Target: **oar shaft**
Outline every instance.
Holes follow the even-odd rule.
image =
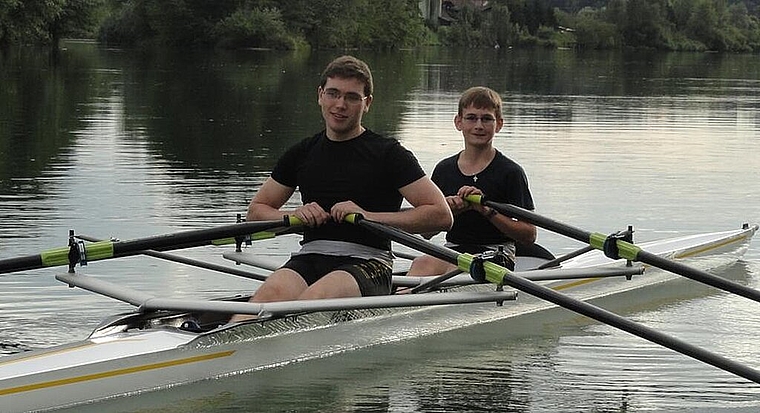
[[[751,288],[695,268],[685,265],[681,263],[666,259],[645,251],[640,251],[638,255],[639,261],[691,279],[711,286],[726,291],[736,294],[755,301],[760,302],[760,291]]]
[[[484,266],[489,281],[502,283],[537,297],[645,339],[757,383],[760,383],[760,371],[754,369],[647,327],[624,318],[613,313],[588,303],[569,297],[549,288],[512,274],[507,269],[490,262],[485,262]],[[472,262],[472,257],[468,254],[461,254],[453,250],[433,244],[425,240],[384,224],[366,220],[360,217],[352,222],[384,235],[394,241],[454,264],[464,271],[469,271],[467,265]]]
[[[494,202],[478,196],[467,197],[468,201],[482,204],[491,208],[504,215],[528,222],[545,229],[548,229],[552,231],[584,243],[589,243],[592,233],[560,222],[514,205]]]
[[[205,229],[180,232],[125,241],[106,241],[96,242],[86,245],[83,258],[89,261],[99,260],[140,254],[145,250],[155,250],[164,251],[206,245],[212,245],[223,239],[259,233],[276,228],[294,226],[303,224],[295,216],[285,216],[282,220],[245,222]],[[0,273],[37,269],[47,267],[65,265],[72,266],[78,262],[80,253],[76,251],[77,246],[69,246],[45,251],[36,255],[0,260]],[[74,254],[73,261],[69,258]]]
[[[621,257],[632,261],[637,261],[654,266],[711,286],[723,290],[736,294],[755,301],[760,302],[760,291],[748,287],[715,275],[647,252],[632,243],[619,239],[615,241]],[[593,233],[561,223],[513,205],[494,202],[477,196],[467,198],[467,200],[485,205],[492,208],[500,213],[529,222],[546,229],[586,243],[599,250],[604,250],[605,234]]]
[[[61,247],[54,249],[45,251],[40,254],[0,260],[0,273],[8,273],[12,272],[30,270],[53,266],[66,265],[69,261],[70,247]]]
[[[589,245],[559,257],[540,265],[537,269],[544,269],[553,267],[558,265],[563,262],[581,255],[594,250],[592,246]]]
[[[143,250],[141,254],[165,260],[179,263],[196,267],[224,273],[261,281],[265,280],[269,277],[258,274],[222,265],[212,263],[168,253],[151,250]],[[80,234],[79,233],[78,238],[91,242],[99,242],[104,240],[89,236]]]
[[[622,317],[594,305],[568,297],[551,289],[513,275],[507,274],[504,278],[504,283],[522,291],[558,305],[575,312],[622,330],[711,365],[760,384],[760,371],[693,345],[681,340]]]
[[[42,258],[40,254],[34,255],[5,259],[0,262],[0,273],[6,273],[18,271],[30,270],[40,268],[43,266],[42,262]]]
[[[286,220],[244,222],[205,229],[193,230],[154,236],[132,240],[113,242],[113,255],[123,255],[137,253],[145,249],[162,250],[169,250],[174,249],[178,246],[197,246],[213,244],[215,240],[232,237],[243,236],[282,226],[288,226],[290,221]]]
[[[415,294],[419,293],[426,292],[435,287],[459,274],[460,274],[464,271],[458,268],[449,272],[436,277],[429,280],[412,289],[409,293]]]

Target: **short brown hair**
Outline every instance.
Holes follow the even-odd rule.
[[[337,78],[348,79],[354,78],[364,83],[364,90],[365,96],[370,96],[373,92],[373,79],[368,65],[363,61],[355,57],[349,55],[345,55],[335,59],[326,67],[321,76],[320,86],[324,88],[328,78],[339,77]]]
[[[490,88],[481,86],[477,86],[467,89],[461,96],[459,102],[458,114],[462,116],[463,110],[471,106],[480,109],[493,110],[497,119],[502,119],[502,100],[499,94]]]

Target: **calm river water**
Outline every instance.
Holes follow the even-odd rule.
[[[217,53],[139,53],[70,41],[58,55],[28,48],[0,56],[0,259],[32,254],[66,244],[69,228],[86,235],[126,239],[232,223],[266,177],[276,158],[292,143],[322,128],[315,96],[319,73],[335,53],[279,53],[260,51]],[[572,51],[460,50],[432,49],[386,53],[355,52],[373,67],[376,85],[375,101],[365,121],[371,129],[394,136],[416,153],[425,169],[461,148],[461,137],[452,124],[459,92],[473,85],[488,85],[504,95],[507,120],[495,146],[526,168],[539,213],[590,231],[613,232],[633,224],[639,241],[674,235],[729,229],[760,220],[760,56],[703,54],[578,54]],[[495,323],[392,343],[235,377],[92,406],[92,411],[189,412],[267,411],[378,411],[401,412],[484,411],[527,412],[757,411],[760,407],[760,386],[582,317],[558,309],[545,318]],[[85,337],[105,314],[129,310],[127,305],[59,284],[50,269],[0,275],[0,354],[68,342]],[[760,304],[686,281],[669,286],[678,297],[622,309],[625,316],[759,369]],[[163,296],[208,298],[255,289],[253,282],[143,257],[95,262],[80,270]],[[760,289],[760,241],[754,240],[744,260],[720,273]],[[280,260],[298,241],[288,237],[255,245],[260,253]],[[541,230],[538,241],[559,254],[579,247],[578,242]],[[221,262],[218,249],[186,250],[185,255]]]

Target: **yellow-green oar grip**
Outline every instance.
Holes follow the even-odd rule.
[[[464,199],[469,202],[478,204],[482,204],[483,200],[483,196],[481,195],[469,195],[464,198]]]
[[[622,258],[632,261],[638,261],[638,255],[641,250],[641,248],[629,242],[621,240],[617,240],[618,255]],[[589,245],[596,249],[603,251],[605,242],[609,236],[599,233],[591,233],[589,239]]]
[[[363,218],[361,214],[356,213],[352,213],[347,215],[343,220],[349,223],[356,224],[359,220]]]
[[[43,267],[66,265],[69,263],[68,256],[69,251],[69,247],[62,247],[42,252],[40,255]]]
[[[469,272],[474,256],[470,254],[466,253],[462,253],[457,256],[457,265],[458,269],[464,272]]]
[[[297,216],[293,215],[286,215],[285,218],[285,222],[286,222],[288,226],[299,226],[304,224]]]
[[[113,242],[109,241],[99,241],[101,242],[96,242],[85,245],[87,259],[92,261],[109,258],[113,257],[114,253],[114,249]]]
[[[608,236],[600,233],[591,233],[589,239],[589,245],[596,249],[601,250],[605,249],[604,248],[604,243],[607,237]]]

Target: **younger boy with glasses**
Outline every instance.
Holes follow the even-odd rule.
[[[487,196],[489,200],[511,204],[530,210],[535,209],[524,170],[520,165],[505,156],[493,146],[493,137],[503,128],[502,101],[498,93],[487,87],[472,87],[460,96],[458,112],[454,119],[456,129],[461,131],[464,139],[464,150],[439,162],[432,173],[432,181],[441,189],[454,216],[454,225],[446,234],[447,246],[463,253],[477,254],[503,246],[513,270],[515,258],[515,242],[529,245],[535,243],[536,229],[534,225],[499,214],[489,207],[464,201],[465,196],[476,194]],[[454,265],[430,256],[424,255],[414,260],[408,274],[412,276],[441,275],[457,269]]]

